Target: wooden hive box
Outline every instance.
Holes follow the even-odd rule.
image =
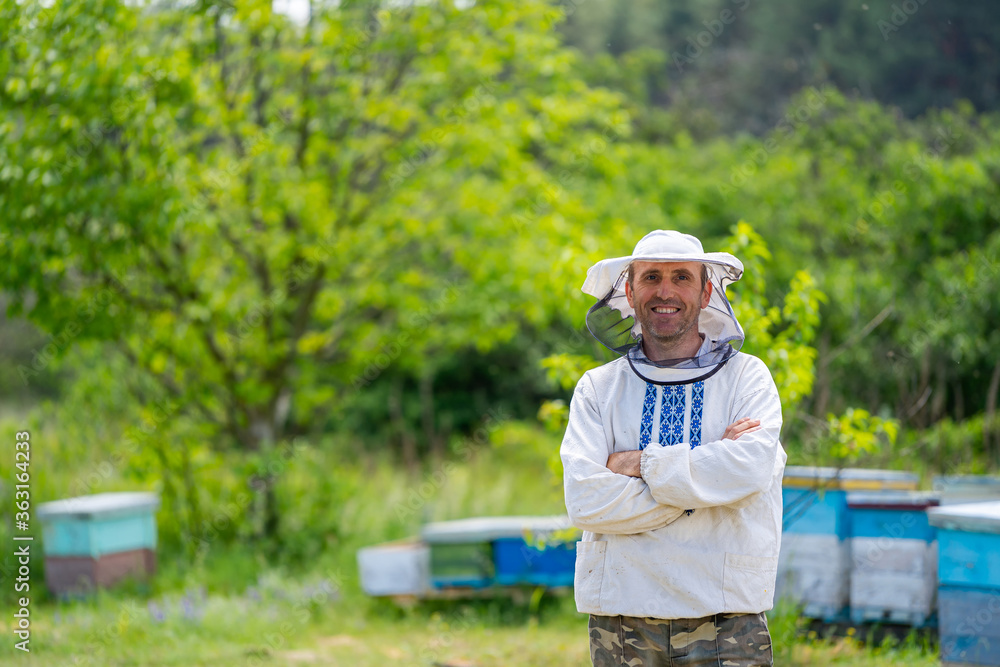
[[[156,527],[154,514],[159,505],[158,495],[150,493],[104,493],[59,500],[38,505],[38,516],[42,524],[47,586],[52,593],[59,596],[92,590],[95,586],[108,587],[128,577],[144,578],[153,574],[156,564]]]
[[[890,491],[874,492],[849,492],[847,498],[851,519],[850,617],[856,623],[871,621],[909,624],[918,627],[931,623],[935,610],[937,583],[937,548],[936,529],[929,524],[926,508],[938,505],[937,494],[924,492]]]
[[[569,543],[559,540],[545,542],[544,538],[568,531],[576,533],[566,516],[548,517],[485,517],[433,523],[424,526],[421,535],[430,548],[430,582],[434,588],[480,588],[496,585],[531,585],[560,586],[572,584],[575,559],[575,541]]]
[[[938,529],[939,552],[938,569],[938,607],[941,662],[947,666],[1000,665],[1000,501],[942,506],[928,509],[930,523]]]
[[[918,475],[897,471],[790,466],[785,469],[783,480],[783,528],[776,589],[776,598],[789,598],[803,606],[803,615],[832,622],[846,619],[849,606],[851,561],[850,544],[851,521],[847,498],[847,491],[916,490],[919,480]]]

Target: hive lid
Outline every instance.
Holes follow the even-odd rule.
[[[1000,497],[1000,477],[984,475],[945,475],[933,477],[933,486],[935,490],[963,490],[968,489],[972,490],[995,491]]]
[[[113,492],[76,497],[43,503],[37,507],[38,518],[75,518],[79,519],[110,518],[126,514],[132,514],[147,510],[155,510],[161,504],[158,495],[154,493],[136,492]]]
[[[921,510],[926,508],[939,505],[940,496],[937,492],[919,491],[885,490],[881,491],[852,491],[847,494],[847,503],[851,508],[880,509]]]
[[[950,504],[958,504],[994,500],[1000,500],[1000,477],[983,475],[949,475],[945,476],[934,476],[933,481],[933,488],[941,494],[941,505]]]
[[[425,542],[438,544],[453,543],[487,542],[501,538],[523,537],[526,533],[542,533],[573,528],[568,516],[545,516],[483,517],[431,523],[425,525],[420,533]]]
[[[849,490],[916,490],[919,484],[919,475],[903,471],[880,470],[872,469],[800,466],[787,466],[784,471],[783,486],[787,488],[815,488]]]
[[[930,524],[939,528],[969,532],[994,533],[1000,534],[1000,501],[992,501],[950,505],[928,509],[928,517]]]

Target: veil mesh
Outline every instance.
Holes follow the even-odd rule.
[[[625,293],[626,271],[621,272],[610,291],[589,310],[586,319],[588,330],[603,345],[617,354],[626,356],[633,369],[642,379],[655,384],[683,384],[705,379],[719,370],[742,346],[745,335],[726,296],[725,288],[739,278],[739,273],[734,277],[731,269],[709,262],[703,262],[708,270],[708,279],[714,284],[710,300],[699,316],[698,329],[703,338],[702,346],[695,357],[654,362],[646,357],[641,346],[641,329]]]

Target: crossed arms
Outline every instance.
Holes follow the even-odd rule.
[[[614,452],[608,457],[607,468],[617,474],[641,478],[641,450],[631,450],[633,451]],[[745,417],[728,426],[723,436],[723,440],[729,439],[735,440],[744,434],[753,432],[759,429],[761,420]]]
[[[652,445],[643,450],[614,452],[614,436],[601,411],[592,379],[586,375],[578,385],[571,404],[570,419],[561,449],[567,510],[574,524],[582,529],[605,534],[635,534],[664,527],[683,514],[685,509],[738,504],[751,495],[769,487],[779,447],[778,438],[781,423],[780,404],[773,381],[764,364],[755,359],[744,372],[738,385],[744,392],[735,401],[731,411],[734,422],[728,426],[722,438],[693,449],[683,445],[668,447]]]

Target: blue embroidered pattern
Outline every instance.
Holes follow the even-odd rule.
[[[659,436],[661,446],[675,445],[683,441],[684,434],[683,430],[685,407],[685,387],[681,385],[664,386],[661,404]]]
[[[690,423],[690,447],[693,449],[701,444],[702,430],[702,417],[704,394],[704,381],[699,381],[694,384],[692,388],[692,405]]]
[[[660,414],[659,439],[661,446],[674,445],[682,442],[686,402],[686,387],[682,385],[664,385],[662,394]],[[692,406],[689,429],[689,442],[692,449],[701,445],[702,429],[702,419],[704,396],[704,381],[698,381],[692,387]],[[647,383],[644,399],[640,435],[640,450],[645,449],[650,442],[657,390],[653,384]],[[686,509],[685,514],[689,516],[694,513],[694,509]]]
[[[656,395],[656,388],[654,384],[647,383],[643,407],[642,418],[640,432],[640,450],[644,449],[650,443],[653,417],[655,407]]]

